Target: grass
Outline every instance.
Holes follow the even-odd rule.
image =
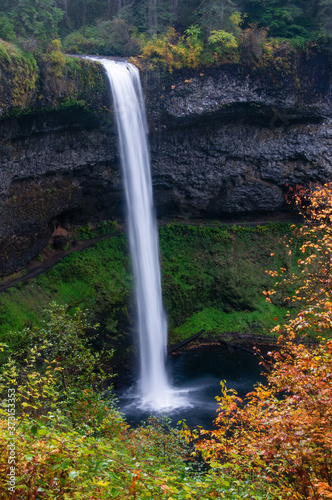
[[[179,342],[190,336],[193,332],[205,329],[206,333],[202,335],[201,339],[206,335],[214,334],[217,336],[221,336],[226,340],[231,340],[234,333],[267,336],[271,336],[270,331],[276,323],[280,323],[286,319],[287,312],[286,308],[278,307],[272,304],[267,303],[263,297],[258,310],[252,311],[240,311],[226,312],[220,309],[210,307],[206,307],[195,313],[184,323],[173,330],[172,338],[174,342]]]

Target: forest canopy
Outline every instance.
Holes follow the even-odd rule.
[[[252,0],[9,0],[2,0],[0,7],[0,38],[7,41],[17,43],[25,50],[32,52],[44,51],[51,40],[61,39],[65,51],[75,53],[92,53],[106,55],[134,56],[146,51],[145,56],[150,57],[155,51],[161,58],[162,46],[172,53],[172,46],[178,55],[179,66],[194,67],[198,65],[219,62],[222,54],[224,62],[236,62],[234,55],[241,45],[251,45],[255,51],[255,46],[261,46],[266,37],[292,43],[298,46],[304,47],[309,44],[325,46],[329,43],[332,31],[332,0]],[[181,51],[187,54],[181,59]],[[202,57],[207,50],[207,55]]]

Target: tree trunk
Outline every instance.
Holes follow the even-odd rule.
[[[190,343],[196,339],[206,331],[204,328],[203,330],[179,343],[173,346],[170,346],[168,349],[168,354],[170,354],[176,351],[181,348]]]
[[[83,37],[85,37],[86,31],[86,4],[84,4],[83,11]]]
[[[150,36],[151,36],[156,33],[157,33],[157,0],[149,0],[148,12],[149,18],[149,26]]]
[[[107,0],[107,10],[108,18],[110,19],[116,15],[123,6],[123,0]]]
[[[178,20],[178,0],[170,0],[170,4],[171,12],[173,19],[173,20],[177,22]]]
[[[64,15],[64,19],[66,23],[68,19],[68,0],[63,0],[63,9],[65,14]]]

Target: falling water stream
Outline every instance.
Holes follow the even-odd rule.
[[[169,383],[166,369],[167,323],[162,301],[158,236],[154,212],[150,166],[150,158],[147,137],[147,124],[138,68],[128,63],[118,62],[105,59],[98,59],[106,70],[110,83],[118,132],[120,152],[127,206],[130,246],[134,272],[138,315],[138,327],[140,346],[140,370],[139,391],[140,405],[157,411],[178,406],[181,400]]]
[[[167,323],[162,301],[158,235],[154,212],[146,118],[143,97],[138,69],[129,63],[89,57],[100,62],[107,73],[113,98],[113,106],[118,132],[120,154],[127,205],[130,247],[133,266],[138,316],[138,326],[140,353],[140,366],[138,387],[124,388],[119,394],[121,408],[131,420],[136,421],[152,412],[156,413],[171,412],[175,419],[179,412],[192,423],[203,423],[214,418],[216,405],[212,398],[218,393],[219,380],[228,373],[227,380],[235,373],[231,386],[238,387],[239,391],[250,390],[255,380],[259,380],[258,364],[242,354],[226,353],[216,348],[198,351],[195,355],[182,355],[166,363],[167,339]],[[168,373],[170,366],[176,389],[170,383]],[[252,369],[254,376],[250,375]]]

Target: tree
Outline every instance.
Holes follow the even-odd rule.
[[[248,23],[257,23],[259,27],[264,27],[269,29],[269,35],[271,36],[291,38],[300,36],[306,38],[310,38],[310,33],[315,27],[314,17],[316,12],[315,7],[315,3],[308,0],[299,0],[295,1],[287,0],[244,0],[243,7],[248,15],[247,19]]]
[[[178,18],[179,0],[170,0],[170,11],[173,19],[176,23],[178,20]]]
[[[148,11],[149,27],[149,31],[151,36],[157,32],[158,21],[157,10],[158,3],[157,0],[149,0],[148,5]]]
[[[48,321],[44,328],[26,328],[22,333],[25,339],[24,346],[10,356],[7,363],[0,368],[0,393],[10,386],[18,386],[18,392],[20,396],[21,410],[33,414],[47,414],[53,399],[57,406],[61,405],[71,413],[73,404],[76,404],[84,390],[100,388],[104,380],[112,378],[112,373],[104,374],[103,367],[108,365],[114,351],[107,351],[94,352],[91,343],[97,336],[96,330],[99,325],[91,325],[88,320],[87,313],[78,309],[73,315],[69,315],[65,307],[52,302],[48,314]]]
[[[231,0],[206,0],[201,3],[201,6],[197,9],[197,13],[199,17],[199,23],[205,31],[208,37],[213,30],[221,30],[230,31],[234,28],[233,24],[230,20],[231,15],[238,10],[238,5],[235,1]]]
[[[244,478],[250,475],[260,477],[269,484],[278,485],[282,498],[313,499],[326,499],[332,497],[332,482],[330,472],[332,465],[332,387],[331,383],[332,363],[332,341],[321,340],[315,348],[309,348],[302,344],[298,345],[290,338],[278,350],[270,354],[273,362],[265,384],[258,384],[243,402],[234,390],[227,390],[226,385],[222,382],[222,395],[218,399],[219,403],[218,415],[215,421],[216,427],[213,431],[203,432],[197,446],[205,458],[213,467],[216,460],[223,465],[238,478]]]
[[[85,31],[87,26],[92,25],[99,19],[107,17],[108,2],[105,0],[68,0],[68,11],[69,25],[74,29],[78,29],[83,28],[83,34],[85,37]],[[112,6],[115,4],[112,2]]]
[[[54,0],[19,0],[18,4],[13,11],[13,17],[15,21],[17,34],[24,37],[34,37],[44,44],[48,42],[51,39],[57,38],[58,30],[58,25],[63,16],[63,11],[55,6]]]
[[[110,19],[116,15],[117,15],[124,5],[124,1],[122,0],[107,0],[107,6],[108,18]]]
[[[332,183],[310,189],[297,188],[293,192],[293,199],[306,219],[299,234],[305,239],[300,249],[304,256],[298,261],[299,273],[283,280],[297,285],[292,301],[301,305],[301,310],[283,326],[277,325],[274,330],[280,334],[278,349],[269,353],[272,362],[266,364],[267,371],[267,384],[258,384],[243,402],[234,390],[228,390],[223,381],[222,385],[222,396],[217,398],[219,402],[219,414],[215,421],[216,427],[214,431],[202,431],[197,447],[212,467],[224,467],[237,478],[244,478],[249,474],[261,476],[268,484],[278,485],[281,495],[275,498],[320,499],[332,499],[332,478],[330,473],[332,466],[332,340],[326,340],[325,335],[331,335],[332,321]],[[312,347],[304,345],[304,339],[311,334],[315,334],[315,343]],[[268,294],[273,297],[274,290]]]
[[[0,38],[9,41],[14,41],[16,37],[13,24],[10,20],[7,15],[0,13]]]

